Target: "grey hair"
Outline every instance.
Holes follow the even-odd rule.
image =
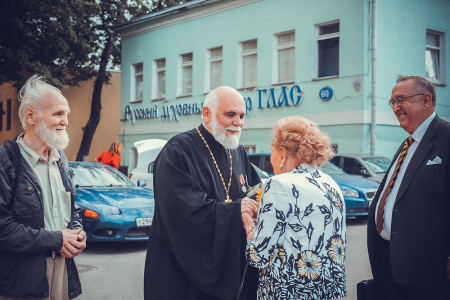
[[[409,80],[413,80],[414,84],[414,88],[419,92],[428,92],[431,94],[432,98],[432,105],[435,106],[436,104],[436,94],[434,85],[431,82],[425,78],[418,76],[405,76],[399,75],[396,81],[396,83],[397,83]]]
[[[21,103],[19,109],[19,119],[21,123],[24,130],[27,130],[27,125],[25,112],[28,107],[32,107],[34,109],[39,112],[40,110],[40,102],[45,99],[48,94],[61,94],[60,90],[46,82],[44,77],[39,75],[35,74],[26,81],[24,85],[19,92],[18,99]]]
[[[203,106],[206,107],[208,107],[211,111],[213,115],[215,115],[217,111],[218,105],[218,95],[216,89],[213,89],[206,97]]]

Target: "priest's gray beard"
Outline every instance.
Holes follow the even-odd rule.
[[[63,129],[63,132],[59,134],[55,131],[48,129],[44,121],[40,120],[38,125],[36,129],[36,133],[39,138],[43,141],[51,148],[58,150],[63,150],[68,146],[69,142],[69,138],[66,130],[65,127],[61,126],[57,127],[57,129]]]
[[[215,139],[223,146],[227,149],[236,149],[239,145],[239,140],[241,132],[241,128],[236,126],[230,126],[226,128],[221,125],[217,121],[215,114],[212,114],[212,116],[210,124],[212,133]],[[228,137],[226,135],[226,131],[227,129],[237,131],[239,132]]]

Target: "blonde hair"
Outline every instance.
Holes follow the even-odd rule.
[[[117,142],[118,141],[114,141],[111,145],[109,150],[108,150],[111,155],[118,154],[120,157],[121,151],[121,145],[122,147],[121,143]]]
[[[291,116],[278,120],[273,129],[273,145],[278,148],[282,148],[292,155],[298,160],[299,164],[305,163],[311,165],[320,166],[331,158],[333,155],[328,135],[321,132],[315,123],[300,116]]]

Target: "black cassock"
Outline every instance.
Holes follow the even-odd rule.
[[[231,150],[233,170],[231,186],[229,192],[232,203],[225,203],[226,195],[223,184],[208,149],[195,128],[173,137],[164,147],[155,162],[154,177],[155,211],[148,244],[144,277],[144,294],[146,300],[194,300],[235,299],[246,264],[245,255],[246,237],[241,218],[241,199],[245,196],[240,179],[241,174],[252,187],[261,181],[252,166],[242,145],[235,150]],[[199,129],[211,149],[224,179],[227,186],[230,176],[229,154],[227,150],[200,124]],[[249,266],[241,299],[256,299],[257,271]]]

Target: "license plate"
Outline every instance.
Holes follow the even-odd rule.
[[[136,218],[136,226],[139,227],[147,227],[151,226],[152,222],[152,219],[154,218]]]

